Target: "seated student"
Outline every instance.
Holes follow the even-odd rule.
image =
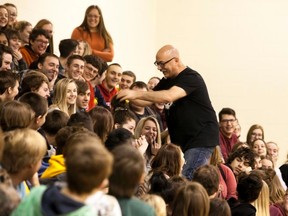
[[[228,157],[226,165],[232,170],[235,176],[236,180],[237,180],[240,173],[244,172],[248,172],[252,170],[254,168],[255,164],[255,156],[254,152],[250,149],[248,148],[242,147],[231,153]]]
[[[83,131],[87,131],[88,130],[82,127],[72,126],[65,126],[58,131],[55,137],[56,153],[56,154],[51,156],[48,161],[47,168],[43,173],[41,176],[40,181],[41,184],[52,184],[57,181],[65,181],[66,171],[64,160],[65,155],[63,151],[66,151],[69,147],[68,148],[69,143],[67,143],[67,139],[73,134],[77,132]]]
[[[31,107],[28,104],[13,100],[14,101],[9,101],[1,104],[0,109],[0,126],[2,130],[4,132],[16,129],[28,128],[32,123],[35,117],[35,114]]]
[[[220,197],[227,200],[232,197],[236,198],[237,200],[236,189],[237,183],[234,175],[232,170],[223,163],[223,160],[220,149],[220,146],[217,146],[212,153],[212,154],[210,158],[210,164],[215,166],[218,172],[219,178],[219,190],[218,197]]]
[[[0,72],[0,103],[2,102],[14,100],[18,93],[19,83],[19,75],[16,74],[9,71],[8,71],[4,73],[2,72]]]
[[[50,97],[49,82],[48,78],[42,73],[38,71],[34,71],[32,70],[25,74],[25,75],[21,82],[21,87],[20,91],[18,95],[18,98],[22,96],[24,94],[28,92],[33,92],[37,93],[43,97],[47,99]]]
[[[27,64],[28,68],[32,62],[36,61],[39,57],[41,55],[45,53],[47,48],[49,44],[49,36],[45,30],[41,29],[33,29],[30,35],[29,36],[29,45],[25,45],[25,46],[20,48],[20,51],[22,55],[24,60]]]
[[[89,114],[90,113],[84,112],[77,112],[73,114],[72,114],[69,119],[67,123],[67,126],[76,126],[83,127],[91,131],[93,131],[93,123],[92,119]]]
[[[71,79],[76,80],[84,80],[83,76],[82,76],[84,71],[84,67],[85,61],[83,57],[78,55],[72,55],[68,57],[67,61],[67,65],[65,69],[65,76]]]
[[[215,166],[211,165],[204,165],[199,167],[194,171],[193,178],[192,180],[201,184],[205,189],[206,190],[209,197],[211,199],[216,197],[219,187],[219,179],[218,172]]]
[[[118,129],[113,129],[109,134],[106,141],[105,142],[105,147],[110,151],[117,146],[122,145],[133,145],[134,140],[133,138],[133,134],[129,131],[123,128],[116,128]]]
[[[26,186],[25,181],[30,180],[33,176],[39,169],[41,165],[41,161],[47,150],[46,145],[45,139],[36,131],[31,129],[25,128],[27,129],[18,129],[7,132],[4,135],[4,147],[3,156],[1,162],[1,166],[7,171],[10,176],[12,180],[13,185],[17,190],[22,199],[26,194]]]
[[[219,198],[215,197],[216,198],[210,199],[210,205],[209,216],[231,216],[231,211],[229,206],[226,200],[224,199]]]
[[[135,73],[134,73],[131,71],[123,71],[121,79],[119,85],[119,90],[124,89],[129,89],[134,82],[136,81],[136,77]]]
[[[259,174],[253,172],[249,174],[243,173],[239,174],[237,189],[238,197],[238,201],[232,200],[228,201],[230,206],[232,215],[235,216],[249,216],[256,215],[256,209],[251,203],[255,201],[258,197],[260,193],[263,186],[263,183],[261,178]]]
[[[33,110],[35,114],[34,121],[30,127],[32,129],[37,130],[44,124],[46,120],[46,116],[48,112],[48,103],[46,99],[38,94],[33,92],[27,92],[19,98],[19,101],[30,105]]]
[[[65,73],[65,69],[67,65],[67,60],[71,55],[76,54],[77,54],[78,50],[79,43],[77,40],[69,39],[65,39],[61,40],[58,47],[59,49],[60,54],[59,61],[60,62],[59,67],[59,74],[63,75],[63,77]]]
[[[137,123],[136,121],[137,119],[134,113],[128,109],[122,108],[116,108],[116,109],[113,114],[114,122],[114,128],[124,128],[131,132],[134,135],[136,124]]]
[[[113,117],[111,113],[108,109],[105,108],[100,106],[97,106],[95,107],[89,111],[89,115],[91,116],[93,123],[94,131],[100,138],[103,142],[103,144],[106,140],[108,135],[113,129],[114,124]]]
[[[154,194],[144,194],[140,199],[145,202],[149,205],[155,209],[156,216],[167,216],[166,209],[166,204],[162,197],[159,196]]]
[[[185,185],[181,187],[180,187],[174,200],[172,214],[172,216],[188,216],[192,215],[203,216],[207,216],[209,212],[210,205],[209,204],[209,198],[206,191],[202,185],[196,182],[190,182]]]
[[[17,207],[21,200],[20,201],[20,197],[17,192],[13,186],[11,179],[7,172],[4,169],[0,168],[0,207],[1,211],[0,215],[3,216],[10,215],[15,208]],[[1,145],[5,145],[2,143],[0,143]]]
[[[39,131],[46,139],[49,145],[51,145],[54,147],[56,147],[55,140],[56,135],[59,130],[67,125],[69,118],[65,113],[59,110],[53,110],[46,115],[46,120],[45,122],[39,130]]]
[[[151,89],[152,91],[154,87],[159,83],[160,79],[159,77],[151,77],[147,83],[147,85],[149,92]]]
[[[137,215],[138,216],[154,216],[155,212],[152,207],[143,202],[138,199],[133,197],[135,191],[137,187],[144,175],[144,161],[142,155],[133,147],[129,145],[121,145],[116,147],[111,151],[114,157],[114,161],[113,170],[111,175],[109,179],[109,194],[116,197],[121,207],[122,215],[131,216]]]
[[[265,141],[262,139],[255,139],[251,144],[251,149],[257,154],[261,157],[265,157],[267,154],[267,149]]]
[[[90,94],[91,93],[90,90],[89,86],[87,82],[82,80],[76,80],[75,82],[77,86],[77,97],[76,104],[78,113],[79,111],[83,111],[85,112],[89,110],[89,106]]]
[[[47,215],[79,215],[88,216],[101,214],[102,215],[114,215],[115,206],[111,209],[109,203],[94,202],[93,197],[91,199],[91,195],[96,196],[99,191],[102,196],[106,196],[100,191],[106,183],[112,169],[113,159],[112,155],[107,151],[98,138],[90,133],[81,133],[76,133],[67,140],[71,146],[67,151],[65,163],[66,165],[67,181],[67,185],[62,187],[52,186],[40,186],[31,191],[30,195],[19,205],[12,215],[14,216],[23,215],[23,212],[30,216]],[[90,204],[86,206],[85,201]],[[104,205],[99,205],[100,203]]]
[[[13,63],[13,51],[8,45],[4,45],[0,43],[0,72],[6,71],[4,72],[6,72],[11,70],[11,66]],[[0,31],[0,36],[1,34],[1,29]],[[3,34],[3,31],[2,32]]]

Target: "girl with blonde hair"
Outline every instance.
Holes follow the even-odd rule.
[[[76,108],[77,90],[77,86],[74,80],[69,78],[65,78],[60,80],[56,83],[52,102],[54,103],[49,107],[49,111],[56,109],[58,109],[70,116],[75,113],[76,113]]]

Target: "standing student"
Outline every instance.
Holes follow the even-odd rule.
[[[157,52],[156,57],[155,66],[163,73],[164,77],[152,91],[145,91],[121,90],[118,94],[117,98],[124,100],[128,99],[143,106],[151,105],[153,103],[166,103],[165,107],[168,127],[171,139],[171,142],[181,146],[186,162],[183,169],[183,174],[187,179],[192,179],[194,170],[201,165],[206,164],[215,146],[219,144],[219,129],[215,112],[211,103],[206,85],[203,79],[199,73],[186,66],[181,60],[178,50],[171,45],[166,45]]]
[[[96,5],[90,5],[86,10],[84,19],[80,26],[75,28],[72,33],[71,38],[77,40],[84,40],[88,42],[92,49],[92,54],[96,55],[103,59],[104,61],[109,62],[113,61],[114,54],[113,41],[111,36],[105,27],[103,15],[100,8]]]

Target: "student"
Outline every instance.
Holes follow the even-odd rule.
[[[72,126],[63,126],[63,128],[59,129],[55,137],[56,154],[49,157],[49,161],[47,161],[47,165],[45,170],[41,176],[40,181],[40,183],[45,185],[52,184],[56,182],[63,182],[65,181],[66,173],[66,167],[64,162],[64,158],[66,155],[62,152],[67,152],[68,147],[69,149],[69,144],[67,141],[70,136],[75,133],[80,132],[86,131],[88,130],[82,127]]]
[[[30,126],[31,129],[37,130],[44,124],[46,120],[46,116],[48,111],[48,103],[46,99],[40,95],[36,93],[32,92],[27,92],[19,98],[19,101],[30,105],[35,114],[34,120],[32,124]]]
[[[231,216],[231,211],[229,206],[226,200],[224,199],[219,198],[215,197],[217,198],[210,199],[210,205],[209,216]]]
[[[131,132],[134,135],[136,124],[137,118],[133,112],[128,109],[122,108],[116,108],[113,115],[114,121],[114,128],[124,128]]]
[[[98,138],[90,133],[75,133],[74,136],[71,136],[68,141],[72,147],[67,152],[66,159],[65,159],[67,179],[67,185],[60,188],[56,186],[47,187],[45,186],[41,186],[32,190],[30,194],[18,207],[12,214],[13,216],[22,215],[24,211],[29,216],[50,215],[80,215],[87,216],[96,215],[100,212],[104,212],[104,215],[109,215],[108,211],[110,206],[106,209],[105,206],[97,206],[97,203],[89,201],[89,206],[84,203],[91,198],[89,197],[96,193],[101,192],[101,188],[105,185],[111,172],[113,161],[112,155],[107,151]]]
[[[114,124],[113,117],[111,113],[108,109],[105,108],[100,106],[97,106],[95,107],[89,111],[89,115],[91,116],[93,123],[94,132],[98,135],[103,142],[103,143],[106,141],[107,137],[109,134],[113,129]]]
[[[134,139],[133,138],[133,134],[129,131],[123,128],[116,128],[118,129],[113,129],[109,134],[106,141],[105,140],[105,145],[108,150],[111,151],[117,146],[122,145],[131,145],[132,147]]]
[[[20,97],[24,94],[28,92],[33,92],[37,93],[43,97],[47,99],[50,97],[49,82],[48,78],[42,73],[38,71],[34,71],[32,70],[25,74],[25,77],[22,79],[20,93],[19,91],[18,97]]]
[[[226,162],[228,157],[228,156],[231,151],[234,144],[238,142],[238,138],[236,134],[234,133],[235,129],[235,123],[237,120],[236,116],[236,112],[233,109],[229,108],[223,108],[219,113],[218,115],[219,119],[219,137],[221,152],[223,157]]]
[[[60,41],[59,46],[59,50],[60,54],[59,61],[60,62],[59,67],[59,74],[63,75],[63,77],[65,73],[65,69],[67,66],[67,60],[70,56],[74,54],[79,54],[77,53],[79,44],[77,40],[69,39],[64,39]]]
[[[145,202],[149,205],[154,208],[156,215],[157,216],[165,216],[167,215],[166,210],[166,204],[164,200],[160,196],[153,194],[146,194],[141,197],[141,200]]]
[[[13,27],[13,26],[17,21],[18,11],[16,5],[15,5],[11,3],[6,3],[5,2],[4,7],[5,5],[8,10],[9,14],[9,24],[8,22],[9,27]]]
[[[110,62],[113,60],[114,54],[113,42],[112,38],[106,29],[104,21],[103,15],[99,6],[95,5],[90,5],[86,10],[84,19],[80,26],[75,28],[72,33],[71,38],[77,40],[83,40],[88,42],[92,49],[92,54],[100,57],[106,62]]]
[[[83,127],[91,131],[93,131],[93,122],[89,114],[90,113],[84,112],[77,112],[73,114],[72,114],[69,119],[67,123],[67,126],[74,126]]]
[[[65,76],[76,81],[77,80],[85,80],[82,75],[83,75],[84,70],[85,60],[82,56],[78,55],[72,55],[68,57],[67,61],[67,65],[65,69]]]
[[[20,35],[21,44],[21,48],[22,47],[29,44],[29,38],[30,34],[32,31],[32,24],[27,21],[21,20],[23,21],[19,21],[15,23],[13,27],[14,27],[14,29],[18,31]]]
[[[205,165],[198,167],[195,171],[195,172],[193,176],[193,181],[200,183],[205,189],[206,190],[209,197],[211,199],[216,197],[219,187],[219,179],[218,172],[215,166],[211,165]]]
[[[9,12],[7,8],[5,7],[7,6],[1,5],[0,5],[1,21],[0,26],[0,30],[4,30],[8,27],[9,21]]]
[[[134,72],[130,71],[123,71],[121,79],[119,84],[119,88],[120,90],[123,89],[129,89],[131,86],[136,80],[136,76]]]
[[[133,196],[135,191],[137,187],[144,175],[144,162],[143,158],[139,152],[133,147],[129,145],[121,145],[112,149],[112,153],[114,157],[114,161],[113,170],[111,175],[109,179],[109,194],[116,197],[121,207],[122,215],[131,216],[137,215],[138,216],[156,216],[153,208]]]
[[[57,109],[62,111],[66,113],[69,117],[73,114],[76,113],[76,108],[77,90],[77,86],[74,80],[69,78],[65,78],[58,81],[55,87],[54,95],[53,100],[53,104],[49,107],[49,111],[52,110]]]
[[[100,90],[100,91],[103,96],[105,100],[107,105],[110,106],[111,101],[113,96],[117,94],[118,92],[118,91],[117,87],[120,81],[122,74],[122,69],[120,65],[121,64],[115,63],[109,65],[106,72],[106,76],[102,83],[98,86]]]
[[[256,139],[263,139],[264,141],[264,130],[262,126],[257,124],[253,124],[255,125],[252,125],[249,129],[247,133],[246,142],[251,148],[252,142]]]
[[[209,212],[210,205],[209,204],[209,198],[206,191],[202,185],[196,182],[191,182],[181,187],[180,187],[174,200],[173,207],[172,216],[188,216],[192,215],[203,216],[208,216]]]
[[[147,83],[148,91],[149,91],[153,90],[155,86],[159,83],[161,79],[158,77],[151,77]]]
[[[7,45],[8,46],[1,44],[0,45],[0,72],[6,71],[4,72],[11,70],[11,66],[13,62],[13,50]]]
[[[0,124],[2,131],[7,132],[5,131],[10,131],[16,129],[20,129],[27,128],[33,123],[35,116],[35,114],[30,105],[17,101],[13,100],[15,101],[9,101],[1,104],[0,109]]]
[[[255,156],[254,152],[250,149],[248,148],[242,147],[231,153],[228,158],[227,161],[226,165],[232,170],[235,176],[236,180],[237,180],[240,173],[245,172],[250,172],[253,168],[254,170],[255,162]]]
[[[16,74],[9,71],[8,71],[4,73],[2,72],[0,72],[0,102],[11,101],[18,95],[19,81],[19,76]]]
[[[147,171],[148,173],[151,169],[151,162],[161,147],[162,143],[161,142],[161,136],[159,124],[155,118],[151,116],[147,116],[149,117],[142,118],[138,123],[135,130],[135,138],[138,139],[142,136],[144,135],[149,145],[145,152],[144,157],[146,161],[146,165]]]
[[[23,57],[23,58],[27,64],[28,68],[32,62],[36,61],[39,57],[41,55],[45,53],[47,48],[49,44],[49,36],[45,30],[41,29],[33,29],[30,35],[29,36],[29,45],[25,45],[25,46],[20,48],[20,51]]]
[[[231,212],[233,216],[249,216],[256,215],[256,209],[252,204],[258,197],[260,193],[263,186],[263,183],[261,177],[256,173],[252,172],[249,174],[243,173],[239,176],[237,188],[238,197],[238,201],[231,203],[229,200],[230,209],[231,207]]]
[[[91,92],[89,86],[87,82],[82,80],[76,80],[75,82],[77,86],[77,101],[76,99],[77,111],[80,112],[85,112],[89,110],[89,103]]]
[[[10,131],[5,133],[4,138],[5,145],[4,146],[3,156],[1,162],[1,166],[7,171],[10,176],[12,180],[13,185],[17,190],[21,198],[24,198],[26,195],[25,181],[30,180],[35,173],[40,169],[41,161],[47,150],[45,139],[36,131],[31,129],[26,128],[24,129],[18,129]]]
[[[53,26],[52,22],[46,19],[42,19],[38,21],[34,27],[34,29],[42,29],[47,32],[49,39],[49,44],[47,48],[47,52],[51,53],[52,55],[54,52],[53,35]]]

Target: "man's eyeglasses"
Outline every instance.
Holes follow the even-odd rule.
[[[221,123],[228,124],[229,123],[233,123],[237,120],[235,119],[225,119],[221,120]]]
[[[174,57],[168,60],[169,61],[164,62],[158,61],[160,62],[155,61],[154,64],[154,65],[158,67],[159,66],[162,68],[163,67],[168,63],[174,59],[176,58]]]

